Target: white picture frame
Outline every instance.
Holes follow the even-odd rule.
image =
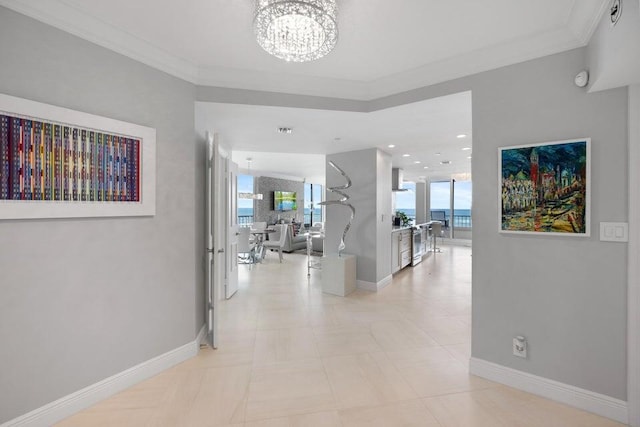
[[[19,219],[110,217],[139,216],[154,216],[156,211],[156,130],[152,128],[47,104],[0,93],[0,114],[10,115],[103,132],[107,132],[140,139],[140,202],[80,201],[18,200],[0,200],[0,220]]]
[[[591,229],[590,201],[591,179],[591,138],[574,138],[576,139],[503,147],[498,149],[498,232],[503,233],[545,236],[576,237],[589,237]],[[571,158],[577,156],[584,156],[584,158]]]

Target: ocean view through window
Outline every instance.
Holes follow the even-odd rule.
[[[254,220],[254,200],[250,199],[243,199],[239,198],[237,202],[238,210],[238,225],[243,226],[250,226]],[[237,183],[238,193],[254,193],[254,177],[250,175],[245,175],[239,174],[237,177]]]
[[[472,228],[471,214],[472,181],[453,181],[454,189],[453,212],[453,226],[456,228]],[[438,181],[430,183],[430,204],[431,218],[434,219],[444,217],[445,222],[449,226],[452,220],[451,211],[451,185],[452,181]]]
[[[395,198],[395,211],[399,211],[404,213],[414,224],[415,220],[416,212],[415,214],[416,202],[416,194],[415,190],[416,186],[414,182],[405,181],[403,184],[403,188],[409,191],[398,192],[394,192]]]

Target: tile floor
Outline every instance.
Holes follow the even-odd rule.
[[[232,299],[223,303],[220,312],[220,347],[217,351],[205,348],[195,357],[63,421],[58,426],[236,426],[253,427],[378,426],[383,427],[406,426],[477,426],[570,427],[621,426],[613,421],[470,375],[467,366],[470,354],[471,272],[471,249],[462,247],[445,247],[444,252],[427,258],[418,267],[408,267],[395,276],[392,284],[378,293],[357,292],[345,298],[322,294],[320,287],[320,271],[313,270],[309,281],[306,275],[306,257],[298,254],[285,255],[284,264],[277,263],[277,255],[269,255],[262,265],[241,266],[240,289]]]

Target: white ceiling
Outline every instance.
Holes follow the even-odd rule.
[[[323,59],[309,63],[286,63],[267,54],[256,43],[252,29],[254,0],[0,0],[0,4],[193,83],[205,85],[366,101],[586,45],[608,4],[606,0],[461,0],[447,1],[425,0],[338,0],[339,41],[335,50]],[[216,130],[241,167],[246,167],[246,157],[253,157],[252,169],[300,177],[324,176],[324,154],[377,147],[393,154],[393,165],[405,169],[405,178],[414,180],[470,173],[469,152],[461,149],[471,145],[471,103],[469,92],[369,113],[210,103],[196,103],[196,127],[198,131]],[[274,130],[281,125],[295,128],[293,135],[279,135]],[[440,166],[440,160],[452,160],[451,166]],[[455,137],[462,133],[470,135],[466,140]],[[390,142],[398,146],[394,149],[387,148]]]
[[[322,155],[377,147],[391,154],[393,165],[404,169],[406,180],[418,180],[421,176],[432,177],[449,177],[453,174],[470,173],[471,151],[462,149],[472,146],[471,92],[456,94],[368,113],[198,102],[196,106],[196,130],[203,138],[206,131],[213,131],[218,133],[224,146],[230,150],[242,152],[233,157],[240,167],[246,168],[246,157],[254,158],[251,168],[256,171],[269,171],[301,177],[325,176],[325,161]],[[293,127],[293,133],[289,135],[278,133],[277,127]],[[451,165],[440,165],[441,160],[451,160]],[[460,139],[456,137],[461,134],[466,134],[468,138]],[[396,148],[389,148],[388,144],[395,144]],[[283,153],[276,156],[268,153]],[[309,158],[303,154],[315,155]]]
[[[540,0],[532,1],[496,0],[465,0],[451,1],[417,0],[338,0],[339,41],[335,50],[322,60],[304,64],[286,63],[267,54],[256,44],[252,29],[254,0],[184,0],[178,1],[144,0],[0,0],[1,4],[190,81],[207,85],[367,100],[582,46],[587,43],[608,1],[601,0]]]

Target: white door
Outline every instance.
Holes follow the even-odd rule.
[[[206,289],[205,308],[207,324],[207,331],[206,338],[208,345],[214,348],[217,346],[217,299],[220,277],[220,266],[224,265],[224,257],[220,257],[225,254],[217,252],[221,250],[224,251],[223,247],[216,244],[215,223],[220,214],[219,207],[216,198],[216,185],[220,186],[217,171],[219,167],[220,158],[213,134],[207,132],[206,181],[206,274]]]
[[[238,166],[228,158],[227,163],[227,221],[228,227],[227,231],[228,241],[228,246],[229,250],[227,254],[227,277],[225,291],[225,298],[229,299],[238,291],[238,259],[237,255],[238,243],[238,239],[237,202],[237,182]]]

